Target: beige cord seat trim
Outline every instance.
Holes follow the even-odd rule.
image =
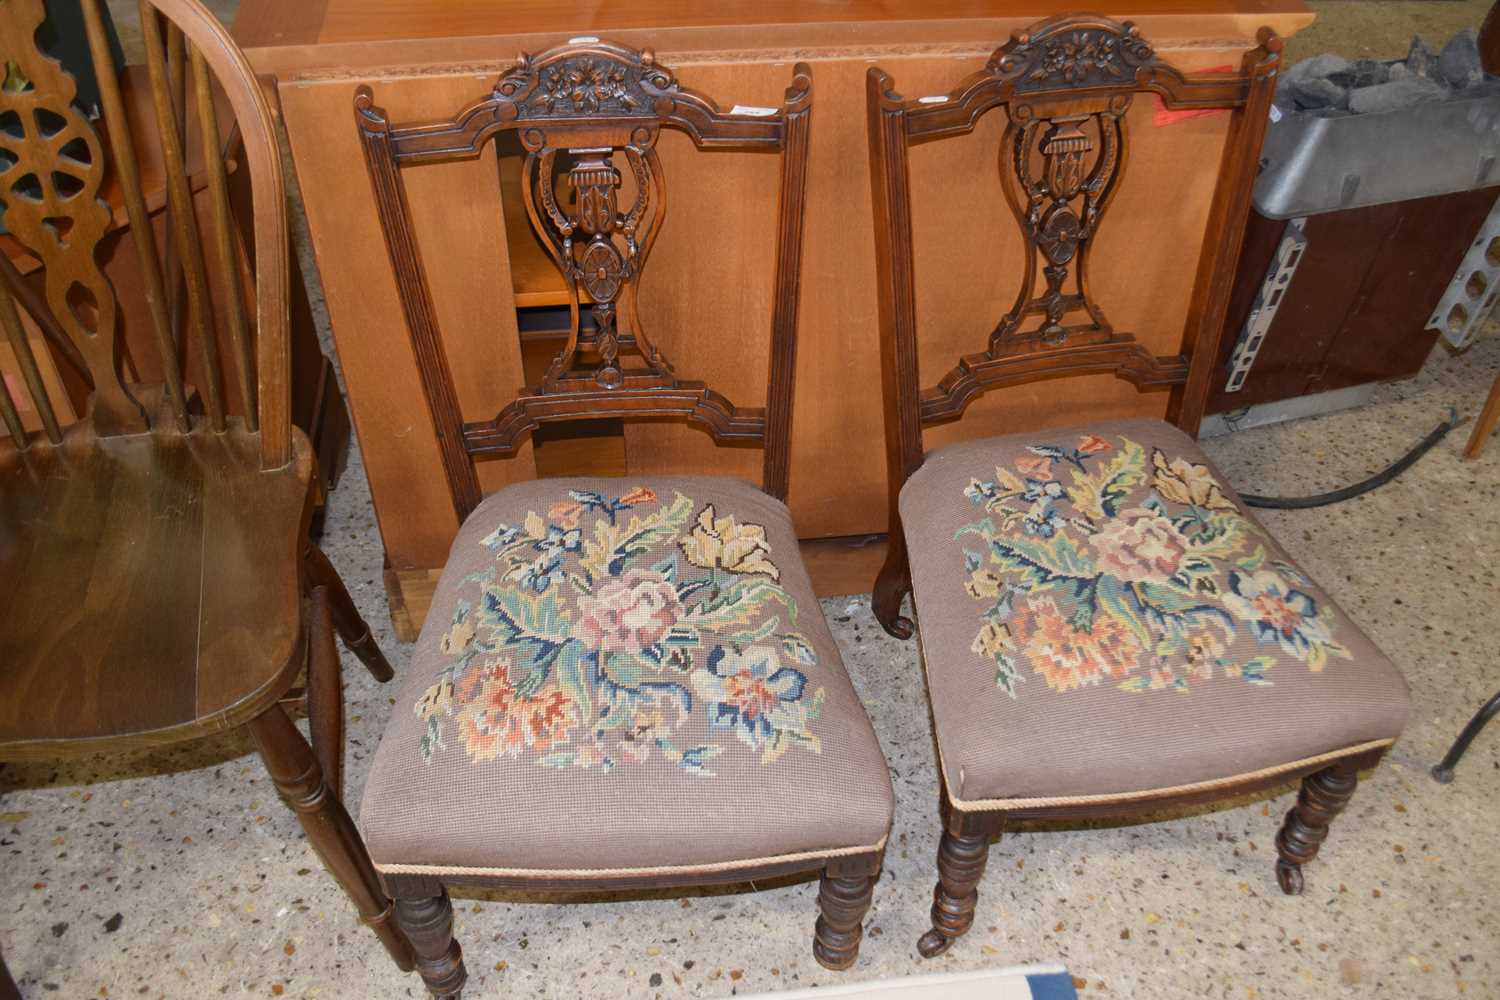
[[[941,745],[938,740],[938,763],[948,801],[959,812],[1002,812],[1028,809],[1106,804],[1126,804],[1229,787],[1324,763],[1390,746],[1395,742],[1395,736],[1372,741],[1271,767],[1228,777],[1172,786],[1129,792],[1047,797],[964,800],[955,796],[946,778],[948,772]],[[918,629],[918,651],[923,673],[931,684],[925,645]]]
[[[949,796],[952,807],[964,812],[1001,811],[1081,805],[1128,803],[1230,787],[1300,769],[1333,762],[1341,758],[1361,754],[1393,745],[1394,737],[1366,742],[1342,749],[1230,777],[1132,792],[1050,797],[992,799],[965,801]]]
[[[374,867],[383,874],[444,876],[469,876],[526,879],[569,878],[618,878],[689,874],[707,874],[801,861],[841,857],[885,851],[888,835],[872,846],[811,851],[704,865],[600,869],[543,869],[394,864],[374,863]]]

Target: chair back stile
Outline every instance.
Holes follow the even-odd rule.
[[[482,499],[474,459],[485,454],[510,455],[540,425],[551,421],[623,417],[679,417],[701,425],[718,442],[763,442],[763,489],[780,499],[786,495],[811,87],[810,69],[798,63],[781,108],[721,110],[711,99],[684,88],[652,53],[592,40],[522,57],[500,76],[490,95],[445,121],[394,125],[366,86],[358,90],[354,108],[379,215],[428,409],[435,429],[455,511],[461,521]],[[478,158],[487,143],[506,130],[515,132],[525,153],[521,184],[530,225],[564,278],[569,296],[570,323],[566,342],[537,384],[523,388],[493,419],[465,422],[457,399],[401,174],[422,163]],[[770,361],[765,407],[740,407],[701,382],[681,378],[650,338],[636,310],[639,283],[666,216],[666,180],[655,146],[663,127],[685,132],[698,148],[777,152],[781,158]]]
[[[246,432],[257,435],[260,468],[281,469],[292,459],[287,308],[288,264],[283,177],[270,112],[253,72],[218,20],[195,0],[140,0],[140,16],[167,216],[159,243],[124,95],[99,0],[81,0],[87,40],[98,80],[107,144],[73,102],[77,87],[65,70],[37,47],[34,36],[46,13],[40,0],[12,0],[0,17],[0,40],[12,61],[0,97],[0,195],[7,230],[43,268],[45,288],[39,295],[9,259],[0,271],[0,318],[47,443],[58,446],[69,433],[105,437],[125,434]],[[101,244],[123,223],[135,250],[160,386],[142,384],[136,374],[148,359],[128,356],[117,294],[101,263]],[[18,310],[24,310],[92,392],[86,419],[73,429],[60,427]],[[255,232],[253,305],[242,282],[247,249],[233,219],[215,83],[233,111],[238,137],[235,168],[250,171]],[[14,447],[23,452],[38,443],[24,431],[16,401],[0,386],[0,412]],[[104,199],[111,168],[122,215]],[[200,219],[194,192],[205,188],[210,218]],[[193,139],[200,145],[202,166],[190,174]],[[220,356],[220,329],[228,345],[228,361]],[[191,359],[202,378],[190,382]]]
[[[991,841],[1017,819],[1066,820],[1139,816],[1192,803],[1227,800],[1301,778],[1300,798],[1275,837],[1277,883],[1287,895],[1303,892],[1302,866],[1316,855],[1359,780],[1400,734],[1410,712],[1408,689],[1398,670],[1249,512],[1194,441],[1212,380],[1282,45],[1266,27],[1236,73],[1185,75],[1161,61],[1131,25],[1087,15],[1048,19],[1015,36],[950,93],[906,102],[877,67],[868,72],[868,117],[881,291],[881,331],[891,498],[891,543],[872,590],[872,613],[890,635],[910,640],[921,616],[921,654],[941,775],[942,823],[930,925],[916,944],[922,957],[940,956],[973,927]],[[1167,110],[1228,108],[1230,118],[1178,353],[1162,356],[1112,325],[1089,285],[1090,251],[1128,162],[1126,111],[1140,92],[1155,93]],[[999,160],[1002,188],[1024,242],[1020,290],[983,347],[925,385],[918,368],[908,151],[911,144],[971,132],[982,114],[1005,110]],[[988,389],[1077,375],[1112,375],[1141,389],[1169,389],[1168,420],[1077,418],[1058,428],[979,434],[925,456],[923,428],[962,417],[972,400]]]
[[[1170,388],[1169,420],[1193,434],[1202,420],[1280,57],[1281,40],[1265,28],[1238,73],[1187,76],[1158,58],[1133,25],[1083,14],[1050,19],[1012,37],[986,64],[946,95],[907,101],[893,91],[891,76],[873,66],[867,77],[872,182],[879,273],[882,356],[893,535],[900,533],[896,499],[904,482],[923,464],[923,428],[961,418],[971,401],[988,389],[1076,375],[1112,374],[1144,390]],[[1088,287],[1091,244],[1120,182],[1129,155],[1125,112],[1140,92],[1157,93],[1169,110],[1224,108],[1232,111],[1179,356],[1155,356],[1133,334],[1115,330]],[[982,351],[964,356],[934,384],[923,389],[918,364],[908,147],[914,144],[971,133],[981,116],[998,108],[1008,114],[999,163],[1001,187],[1025,240],[1026,258],[1014,307],[998,321]]]

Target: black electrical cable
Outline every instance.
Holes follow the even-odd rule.
[[[1414,464],[1445,437],[1459,422],[1455,408],[1449,407],[1449,418],[1439,425],[1403,457],[1379,473],[1361,482],[1330,492],[1313,496],[1289,498],[1240,494],[1242,500],[1250,507],[1278,509],[1307,509],[1338,503],[1371,491],[1391,481]]]

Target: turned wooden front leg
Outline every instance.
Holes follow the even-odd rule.
[[[892,517],[893,527],[889,535],[887,553],[872,590],[872,612],[888,634],[900,639],[910,638],[914,632],[914,622],[900,614],[903,600],[912,590],[909,562],[904,536],[898,520]]]
[[[445,890],[440,895],[416,899],[402,898],[395,901],[397,921],[411,943],[417,957],[417,969],[430,993],[440,1000],[459,1000],[467,977],[461,949],[453,935],[453,912],[450,900]]]
[[[1276,841],[1279,858],[1276,864],[1278,882],[1285,893],[1291,895],[1301,894],[1305,885],[1300,867],[1315,857],[1327,836],[1330,823],[1344,808],[1354,793],[1358,780],[1356,766],[1341,762],[1303,778],[1296,804],[1287,814]]]
[[[814,954],[817,961],[830,970],[840,971],[850,968],[857,960],[862,934],[862,922],[871,904],[874,886],[879,874],[846,876],[834,876],[826,873],[822,877],[818,899],[820,914],[815,926]]]
[[[326,587],[333,622],[346,647],[364,664],[377,681],[386,682],[394,678],[394,672],[373,638],[370,627],[359,614],[345,585],[326,555],[316,545],[309,543],[303,556],[310,587]]]
[[[0,1000],[23,1000],[17,986],[4,962],[3,955],[0,955]]]
[[[339,800],[343,801],[344,714],[341,663],[335,642],[326,587],[317,586],[310,593],[307,612],[308,643],[306,699],[311,744],[321,766],[324,780]]]
[[[977,886],[985,870],[989,848],[988,836],[982,833],[957,835],[945,830],[941,838],[937,861],[939,880],[934,890],[934,901],[931,912],[932,928],[919,939],[918,950],[925,957],[934,957],[946,951],[954,940],[969,930],[972,925],[978,898]]]
[[[314,849],[354,903],[363,921],[370,926],[402,971],[411,971],[414,962],[408,942],[391,920],[392,906],[382,890],[359,832],[335,794],[326,785],[320,765],[310,746],[279,705],[274,705],[247,725],[279,793],[296,815]]]

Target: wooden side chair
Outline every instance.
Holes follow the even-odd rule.
[[[887,765],[819,610],[785,505],[811,81],[799,63],[782,108],[730,113],[681,85],[650,53],[592,40],[521,58],[483,99],[445,122],[392,125],[367,88],[358,92],[355,113],[412,343],[461,524],[367,784],[360,819],[372,856],[433,995],[456,998],[466,980],[446,887],[606,890],[738,882],[787,873],[822,873],[813,953],[829,969],[853,964],[891,821],[893,801]],[[525,152],[523,188],[531,224],[569,284],[572,302],[569,338],[539,383],[521,390],[493,419],[466,423],[459,411],[425,275],[446,248],[418,247],[401,176],[428,161],[473,158],[502,131],[515,132]],[[680,378],[649,338],[637,311],[637,287],[665,216],[665,179],[655,144],[666,127],[685,132],[698,147],[777,152],[781,163],[769,380],[765,407],[741,408],[704,384]],[[482,500],[474,459],[509,454],[544,422],[604,417],[685,417],[723,443],[764,443],[764,488],[707,476],[553,479],[510,486]]]
[[[213,15],[195,0],[142,0],[142,24],[167,180],[168,228],[160,243],[149,218],[98,0],[82,2],[109,138],[108,148],[74,103],[75,81],[33,41],[45,15],[42,0],[10,0],[0,10],[6,77],[0,91],[0,198],[6,230],[45,262],[46,288],[22,304],[93,391],[83,419],[60,426],[8,283],[0,283],[0,322],[25,379],[25,407],[0,383],[0,413],[9,436],[0,443],[0,737],[0,760],[32,761],[151,748],[245,727],[314,847],[401,968],[413,960],[341,798],[342,702],[334,629],[379,680],[393,676],[334,569],[307,537],[315,466],[308,440],[289,420],[288,262],[283,179],[270,111],[247,62]],[[148,292],[162,382],[143,385],[124,376],[148,360],[125,357],[117,298],[95,257],[99,242],[120,224],[128,225]],[[226,92],[243,143],[240,163],[253,183],[253,262],[231,217],[212,86]],[[283,708],[304,668],[311,747]],[[124,218],[117,221],[99,191],[112,168],[122,189]],[[196,219],[189,189],[202,182],[211,190],[212,219]],[[186,176],[185,148],[202,141],[207,179]],[[233,332],[230,357],[219,356],[214,316]],[[186,289],[178,310],[163,289],[179,282]],[[21,413],[34,414],[41,428],[28,432]],[[207,374],[197,386],[183,378],[188,370]]]
[[[1401,675],[1250,514],[1193,440],[1201,417],[1282,46],[1266,28],[1238,74],[1185,76],[1158,58],[1133,26],[1082,15],[1044,21],[1015,37],[946,96],[904,101],[877,67],[868,72],[868,95],[892,505],[891,550],[874,589],[874,612],[892,635],[909,637],[914,624],[900,615],[903,596],[913,594],[939,750],[944,817],[931,929],[918,944],[924,956],[939,954],[971,926],[990,841],[1010,818],[1068,819],[1143,813],[1172,804],[1224,798],[1302,778],[1301,794],[1277,838],[1279,883],[1288,894],[1302,890],[1302,872],[1355,788],[1357,771],[1374,765],[1403,728],[1409,701]],[[1142,90],[1159,94],[1169,109],[1233,108],[1181,354],[1162,358],[1111,325],[1087,284],[1090,247],[1126,167],[1126,110]],[[1002,186],[1029,250],[1015,303],[983,344],[928,388],[919,388],[908,146],[970,132],[982,115],[998,108],[1007,114],[1000,164]],[[1041,379],[1111,373],[1143,389],[1170,389],[1170,421],[1126,420],[967,441],[924,455],[922,428],[958,418],[983,390]]]

